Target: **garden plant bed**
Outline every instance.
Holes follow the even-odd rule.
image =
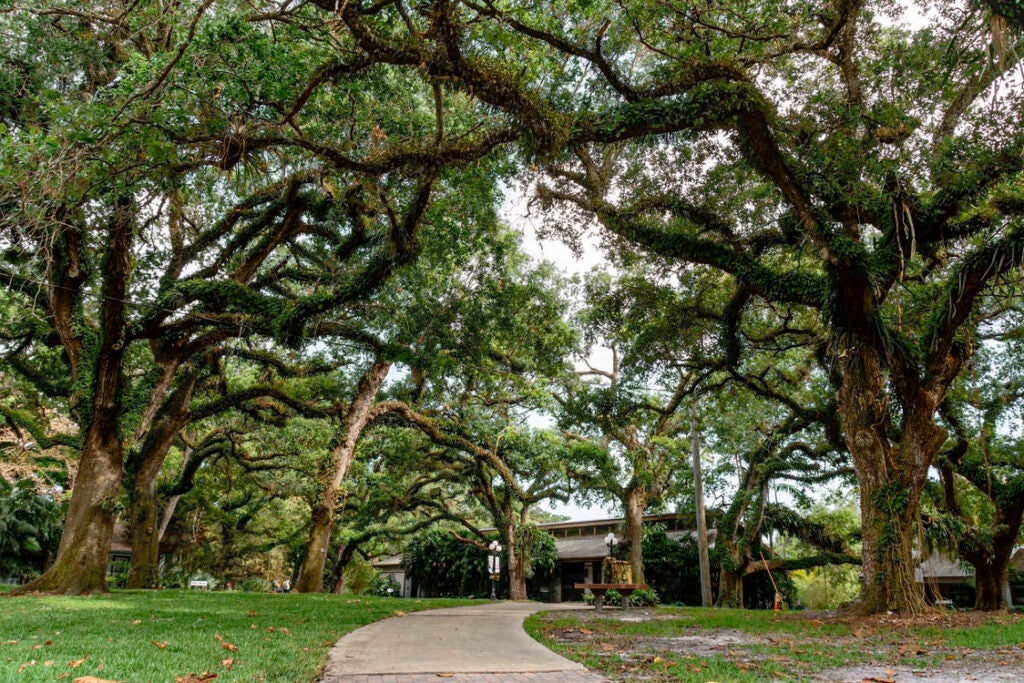
[[[919,617],[882,616],[859,618],[831,613],[778,613],[754,611],[677,608],[644,608],[625,613],[612,610],[597,615],[591,610],[534,615],[527,622],[528,631],[554,650],[615,681],[663,681],[736,682],[769,680],[872,683],[923,681],[933,683],[1018,681],[1024,668],[1024,616],[967,612],[936,612]]]

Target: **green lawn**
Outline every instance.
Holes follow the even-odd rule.
[[[85,676],[134,683],[174,683],[176,678],[202,680],[204,674],[216,674],[216,682],[314,682],[332,645],[341,635],[373,621],[410,611],[472,603],[464,600],[417,600],[324,595],[275,594],[165,590],[161,591],[117,591],[102,597],[0,597],[0,681],[69,681]]]

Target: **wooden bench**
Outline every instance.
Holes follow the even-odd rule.
[[[648,584],[618,583],[575,583],[574,588],[580,590],[589,590],[594,596],[594,606],[596,611],[602,610],[604,602],[604,598],[607,591],[614,590],[621,594],[623,599],[622,605],[623,609],[628,609],[630,605],[630,600],[629,596],[635,591],[648,589]]]

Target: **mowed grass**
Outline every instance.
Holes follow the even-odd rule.
[[[161,591],[116,591],[108,595],[90,597],[0,596],[0,682],[70,681],[87,676],[130,683],[173,683],[180,679],[197,681],[216,673],[216,682],[308,682],[316,680],[329,650],[343,634],[380,619],[422,609],[472,604],[464,600],[420,600],[345,596],[165,590]]]
[[[1024,615],[967,613],[934,613],[923,617],[821,618],[800,613],[782,614],[761,611],[658,608],[651,618],[640,621],[622,621],[611,611],[605,619],[586,612],[576,615],[556,613],[534,615],[526,620],[527,632],[550,648],[614,680],[680,681],[685,682],[728,681],[738,683],[772,680],[804,681],[823,670],[866,665],[879,667],[882,673],[894,667],[920,669],[965,666],[970,669],[985,665],[989,671],[1024,668]]]

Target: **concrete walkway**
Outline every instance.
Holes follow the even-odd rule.
[[[548,650],[528,636],[521,626],[525,618],[536,611],[580,608],[576,605],[504,602],[483,605],[418,612],[373,623],[346,635],[331,649],[321,683],[436,683],[447,680],[469,683],[600,683],[605,679]]]

